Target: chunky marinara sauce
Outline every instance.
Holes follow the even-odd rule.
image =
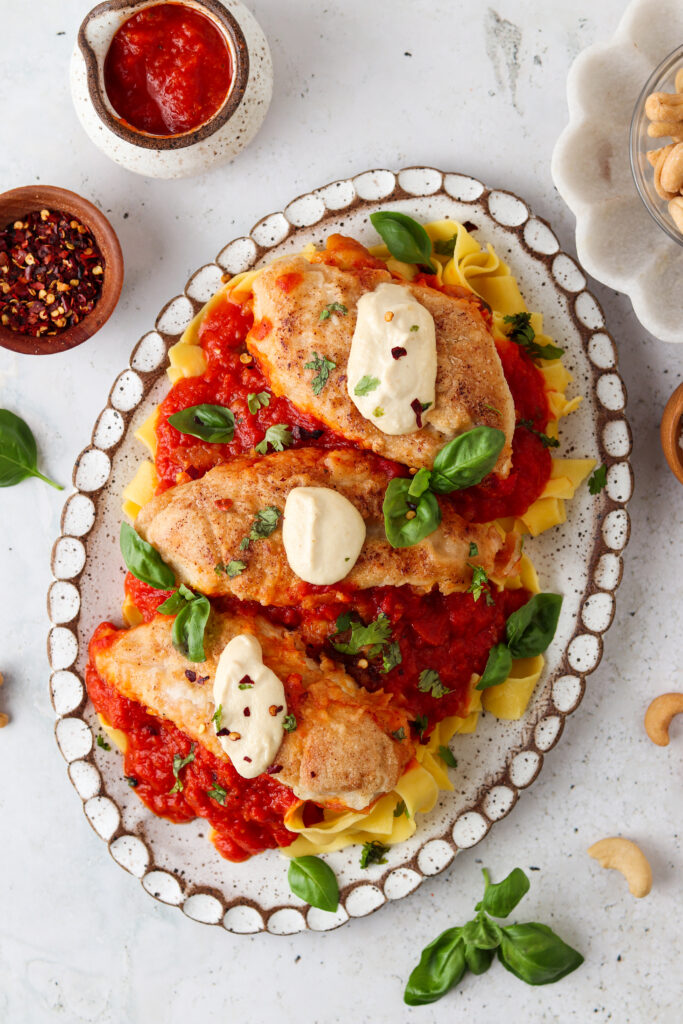
[[[348,672],[366,689],[390,691],[408,710],[422,739],[443,717],[467,714],[471,674],[483,672],[490,648],[503,638],[506,619],[531,597],[526,589],[492,591],[490,604],[467,593],[418,595],[411,587],[378,587],[360,591],[342,584],[327,588],[302,584],[300,604],[287,607],[266,607],[228,597],[213,599],[215,609],[265,616],[275,623],[299,630],[312,657],[326,654],[345,664]],[[156,429],[158,442],[156,462],[160,490],[200,477],[214,466],[253,450],[270,425],[287,423],[293,434],[292,446],[340,447],[351,444],[321,423],[296,409],[285,397],[274,397],[260,369],[246,355],[245,339],[254,322],[250,311],[224,297],[203,320],[198,337],[208,363],[203,376],[179,379],[161,405]],[[266,774],[255,780],[243,780],[227,761],[218,760],[198,743],[194,761],[183,770],[184,791],[173,795],[173,754],[187,755],[192,742],[173,725],[148,714],[142,706],[123,697],[98,676],[91,663],[85,679],[95,708],[129,737],[124,772],[136,782],[136,792],[154,812],[181,822],[201,814],[212,823],[216,848],[228,859],[241,860],[268,847],[288,845],[295,837],[284,827],[284,813],[296,800],[291,791]],[[517,426],[513,441],[513,470],[505,481],[494,477],[477,486],[439,499],[450,502],[464,518],[478,523],[523,513],[543,491],[551,470],[551,457],[539,438],[524,426]],[[381,655],[370,659],[367,668],[359,668],[358,658],[339,653],[333,646],[337,617],[348,610],[367,623],[383,612],[391,622],[392,638],[400,647],[402,662],[384,673]],[[549,412],[542,376],[524,351],[512,341],[496,342],[519,419],[527,421],[539,432],[547,427]],[[168,423],[168,417],[179,410],[204,403],[230,406],[237,420],[231,444],[210,444],[179,432]],[[148,622],[169,594],[154,589],[127,574],[125,590]],[[435,669],[448,693],[439,698],[418,690],[419,673],[426,668]],[[396,463],[378,459],[378,467],[389,479],[407,471]],[[94,636],[92,644],[110,644],[114,628],[104,623]],[[249,412],[248,395],[267,394],[269,403]],[[227,792],[224,807],[206,794],[217,784]]]
[[[230,51],[224,37],[208,17],[181,3],[162,3],[146,8],[124,22],[114,35],[105,59],[104,82],[108,98],[118,115],[133,128],[150,134],[163,136],[183,134],[207,122],[222,106],[230,89],[233,73]]]

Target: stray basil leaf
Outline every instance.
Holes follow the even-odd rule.
[[[548,360],[554,360],[559,358],[564,354],[564,350],[550,344],[541,346],[535,340],[535,332],[531,324],[531,314],[526,311],[509,316],[503,316],[504,323],[512,325],[508,337],[527,351],[533,359],[542,358]]]
[[[447,929],[423,950],[419,963],[411,973],[404,994],[405,1003],[412,1006],[425,1005],[436,1001],[444,996],[449,990],[460,982],[466,971],[465,949],[461,927]]]
[[[401,262],[417,264],[427,269],[428,273],[436,273],[436,268],[431,260],[432,248],[431,240],[423,226],[405,214],[392,211],[380,211],[370,215],[370,219],[374,227],[383,240],[392,256]]]
[[[96,742],[97,746],[106,751],[110,751],[111,747],[109,743],[105,741],[102,735],[98,734],[96,738]]]
[[[156,589],[163,590],[171,590],[175,585],[175,577],[173,572],[153,547],[141,538],[129,524],[122,522],[120,536],[120,546],[124,561],[128,570],[138,579]]]
[[[391,733],[392,737],[399,742],[405,739],[406,735],[405,730],[402,726],[399,729]]]
[[[560,446],[560,442],[558,438],[553,438],[546,434],[534,428],[533,421],[524,419],[519,421],[517,425],[525,427],[528,431],[536,436],[541,442],[545,448],[556,448]]]
[[[602,491],[606,485],[607,475],[607,466],[604,464],[595,469],[588,480],[588,487],[590,495],[595,495]]]
[[[501,683],[507,679],[510,673],[512,666],[512,656],[506,644],[501,643],[494,646],[490,651],[484,672],[476,687],[477,690],[483,690]]]
[[[469,549],[469,557],[475,557],[479,555],[477,543],[470,542]]]
[[[288,872],[288,880],[291,891],[312,906],[333,913],[338,908],[339,892],[336,876],[330,867],[317,856],[305,856],[292,859]]]
[[[495,949],[500,945],[501,939],[501,927],[482,914],[478,914],[477,917],[467,923],[463,928],[463,939],[467,943],[481,949]]]
[[[486,972],[489,968],[493,960],[495,953],[494,948],[482,948],[465,943],[465,959],[467,966],[472,973],[476,975],[480,975]]]
[[[400,800],[396,805],[394,809],[393,814],[394,818],[398,818],[404,815],[410,819],[410,815],[408,811],[407,806],[404,800]]]
[[[292,443],[292,434],[290,428],[287,424],[278,423],[267,428],[263,439],[255,447],[255,451],[264,456],[267,452],[268,445],[269,443],[274,451],[282,451]]]
[[[270,536],[275,530],[282,515],[281,510],[275,506],[267,506],[257,512],[248,537],[244,538],[239,546],[243,550],[249,547],[249,542],[264,539]]]
[[[420,672],[418,683],[418,691],[425,693],[430,693],[433,698],[441,698],[451,692],[448,688],[443,685],[439,674],[436,670],[428,668]]]
[[[215,783],[212,789],[206,791],[208,796],[216,801],[224,807],[226,804],[227,791],[217,783]]]
[[[450,239],[437,239],[434,243],[434,252],[439,255],[451,257],[454,255],[454,251],[457,239],[457,232],[452,235]]]
[[[124,776],[124,780],[127,782],[128,786],[132,788],[136,788],[139,784],[139,780],[134,776]]]
[[[398,641],[391,641],[382,653],[383,661],[381,672],[386,674],[402,662],[402,655]]]
[[[242,573],[247,567],[245,563],[240,560],[231,559],[227,564],[222,562],[215,566],[215,573],[224,573],[230,578],[234,578]]]
[[[577,969],[584,961],[583,956],[569,946],[547,926],[537,923],[532,923],[508,925],[501,928],[502,937],[498,952],[498,958],[505,968],[521,980],[532,985],[542,985],[555,982]]]
[[[17,415],[8,410],[0,409],[0,487],[14,486],[30,476],[34,476],[58,490],[63,490],[62,486],[40,473],[37,468],[37,448],[35,438],[28,424]]]
[[[383,864],[387,862],[385,856],[389,848],[385,845],[378,841],[374,840],[366,843],[363,846],[360,859],[360,867],[364,869],[374,864]]]
[[[260,407],[268,407],[272,396],[267,392],[263,391],[258,393],[249,393],[247,396],[247,403],[248,409],[251,414],[255,414]]]
[[[325,386],[329,378],[330,372],[336,367],[336,363],[328,359],[325,355],[320,356],[316,351],[313,351],[311,361],[304,364],[304,368],[317,371],[311,382],[311,387],[314,394],[318,396]]]
[[[296,730],[297,726],[297,720],[294,714],[287,714],[284,718],[282,723],[283,729],[287,732],[292,732]]]
[[[354,388],[354,394],[357,396],[365,396],[377,388],[380,383],[379,379],[373,376],[365,375],[357,383]]]
[[[534,595],[528,602],[509,617],[506,626],[506,633],[510,652],[513,658],[533,657],[544,652],[552,641],[556,631],[562,603],[562,596],[548,593],[540,593]]]
[[[193,663],[205,662],[206,658],[203,641],[205,629],[210,613],[210,603],[205,596],[201,595],[196,597],[185,605],[176,616],[173,624],[172,635],[173,646]]]
[[[438,754],[442,761],[449,767],[454,769],[457,768],[458,763],[449,747],[442,745],[438,746]]]
[[[486,571],[482,566],[468,564],[472,570],[472,580],[467,592],[472,594],[476,603],[484,592],[487,597],[487,604],[492,603],[490,599],[490,588],[488,575]]]
[[[184,409],[168,417],[168,422],[180,432],[200,439],[210,443],[229,443],[234,439],[235,417],[230,409],[219,405],[203,404]]]
[[[367,647],[367,656],[371,658],[378,654],[383,646],[391,636],[391,622],[386,614],[380,613],[377,619],[372,621],[367,625],[356,621],[350,622],[343,630],[351,628],[351,635],[348,642],[339,642],[331,641],[333,647],[342,653],[353,655],[359,654],[363,649]],[[339,616],[345,621],[345,617]]]
[[[505,442],[505,435],[503,431],[486,426],[478,426],[458,436],[442,447],[435,457],[432,471],[431,488],[435,493],[447,493],[472,486],[482,481],[494,468]]]
[[[483,899],[479,907],[495,917],[503,918],[508,916],[528,891],[530,887],[529,879],[522,869],[516,868],[504,879],[498,883],[489,883],[486,871],[485,874],[487,883]]]
[[[320,314],[319,319],[320,321],[324,321],[330,318],[333,313],[336,313],[341,315],[345,315],[349,312],[347,308],[344,304],[337,302],[332,302],[324,307]]]
[[[215,724],[216,731],[219,731],[221,727],[222,717],[222,704],[219,704],[211,719]]]
[[[428,717],[425,715],[419,715],[410,723],[413,725],[421,739],[423,738],[428,727]]]
[[[184,759],[180,753],[174,754],[173,763],[173,774],[176,781],[169,793],[182,792],[184,788],[183,782],[180,778],[180,771],[186,766],[195,760],[195,752],[196,743],[192,743],[189,754]]]
[[[441,522],[441,511],[437,500],[431,491],[426,491],[414,502],[409,495],[412,480],[403,478],[395,478],[390,481],[385,494],[383,505],[385,532],[391,546],[396,548],[413,546],[435,531]],[[415,511],[415,516],[407,519],[407,512]]]
[[[418,498],[430,488],[431,472],[422,466],[413,477],[407,492],[410,498]]]

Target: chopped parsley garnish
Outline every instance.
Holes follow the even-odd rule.
[[[176,781],[169,793],[183,792],[184,786],[179,774],[182,769],[195,760],[195,750],[196,744],[192,742],[189,754],[184,758],[178,753],[174,754],[173,761],[173,774]]]
[[[423,738],[428,726],[428,717],[425,715],[418,715],[411,723],[418,733],[421,739]]]
[[[304,364],[304,368],[317,371],[311,382],[311,387],[314,394],[319,395],[328,381],[330,373],[336,367],[336,363],[329,359],[325,356],[313,351],[313,357],[311,361]]]
[[[255,541],[267,538],[275,531],[282,513],[280,509],[275,506],[267,506],[257,512],[250,531],[249,535],[241,541],[240,548],[244,551],[249,545],[250,541]]]
[[[217,783],[215,783],[212,789],[206,791],[207,795],[223,806],[226,804],[227,791]]]
[[[527,312],[521,312],[510,316],[504,316],[504,323],[512,325],[508,337],[523,348],[532,359],[539,359],[554,360],[560,358],[564,353],[564,349],[551,345],[539,345],[535,340],[535,332],[531,324],[531,314]]]
[[[381,612],[377,618],[367,625],[357,621],[350,621],[350,617],[347,613],[337,618],[337,631],[336,636],[350,628],[351,634],[348,642],[337,642],[331,641],[334,648],[342,653],[353,655],[359,654],[363,648],[367,648],[366,654],[368,658],[372,658],[379,653],[383,645],[388,642],[391,636],[391,625],[388,616]]]
[[[435,698],[440,698],[451,692],[448,688],[443,685],[439,673],[433,669],[425,669],[420,674],[418,681],[418,691],[425,693],[430,693]]]
[[[606,486],[607,474],[607,466],[604,464],[595,469],[588,480],[588,487],[590,494],[595,495],[599,493]]]
[[[325,306],[321,312],[319,318],[320,321],[324,321],[330,318],[333,313],[337,313],[341,315],[345,315],[349,312],[347,308],[344,304],[338,302],[334,302]]]
[[[255,682],[251,681],[245,682],[240,682],[237,687],[241,690],[249,690],[253,688]]]
[[[472,593],[474,601],[477,602],[483,593],[485,596],[487,605],[492,606],[494,602],[490,592],[490,584],[488,575],[486,571],[483,567],[467,563],[472,570],[472,581],[466,593]]]
[[[96,742],[97,746],[106,751],[110,751],[111,747],[109,743],[105,741],[102,735],[98,734],[96,738]]]
[[[405,814],[406,817],[410,818],[410,814],[407,808],[405,801],[401,800],[396,806],[393,813],[394,818],[397,818]]]
[[[227,563],[218,563],[215,567],[216,574],[225,573],[229,578],[233,578],[241,574],[246,568],[246,564],[242,561],[233,559]]]
[[[124,779],[130,788],[136,788],[139,784],[139,780],[134,776],[124,776]]]
[[[222,704],[219,704],[211,720],[215,723],[217,733],[221,728],[222,716]]]
[[[357,396],[364,396],[375,390],[379,386],[380,382],[379,379],[373,376],[364,375],[355,386],[354,393]]]
[[[388,847],[378,841],[371,841],[364,844],[360,859],[360,864],[361,868],[367,868],[373,864],[383,864],[387,862],[385,855],[388,851]]]
[[[297,726],[297,722],[296,718],[294,714],[287,714],[284,718],[282,723],[283,729],[287,732],[292,732],[296,730]]]
[[[378,406],[374,409],[373,414],[373,416],[377,418],[382,417],[384,414],[384,410],[382,407]]]
[[[292,443],[292,433],[290,428],[287,424],[279,423],[267,428],[264,438],[255,447],[255,451],[262,455],[266,455],[269,443],[274,451],[282,451]]]
[[[500,417],[502,415],[499,409],[491,405],[484,403],[483,408],[484,408],[494,413],[498,416]]]
[[[438,752],[439,756],[449,768],[457,768],[458,763],[449,747],[441,745],[438,748]]]
[[[415,324],[412,324],[410,328],[410,332],[417,332],[419,329],[419,325]]]
[[[561,444],[557,438],[552,438],[546,434],[534,428],[533,421],[524,419],[519,421],[519,425],[524,427],[539,438],[545,448],[556,448]]]
[[[405,728],[401,727],[397,730],[392,732],[391,734],[394,739],[398,741],[403,741],[406,737]]]
[[[478,545],[474,542],[470,542],[469,549],[469,556],[474,557],[478,556]]]
[[[263,391],[258,393],[249,393],[247,396],[247,404],[250,413],[254,414],[262,407],[268,407],[272,396],[267,392]]]
[[[457,232],[452,235],[450,239],[438,239],[434,241],[433,246],[434,252],[439,255],[451,257],[453,256],[457,238]]]
[[[381,671],[386,674],[402,662],[402,656],[400,647],[397,641],[391,641],[382,653],[383,663]]]

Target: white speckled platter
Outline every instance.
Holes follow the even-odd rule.
[[[140,879],[148,894],[182,909],[191,918],[239,933],[291,934],[304,929],[327,930],[413,892],[426,877],[446,869],[459,849],[475,846],[514,805],[521,790],[535,781],[546,754],[560,738],[565,718],[579,706],[587,677],[601,661],[603,637],[613,618],[630,523],[625,506],[632,492],[631,435],[624,413],[626,397],[615,350],[598,304],[586,289],[585,276],[571,258],[561,252],[553,232],[521,200],[504,191],[491,191],[472,177],[425,168],[409,168],[402,171],[375,170],[334,183],[294,200],[287,208],[258,222],[249,236],[235,239],[189,279],[184,294],[172,299],[133,350],[130,363],[113,384],[108,405],[95,424],[92,441],[77,460],[73,478],[76,491],[67,500],[51,566],[55,580],[49,590],[51,695],[57,717],[56,738],[87,817],[118,863]],[[444,795],[432,813],[422,817],[415,837],[389,851],[387,864],[360,870],[356,847],[328,855],[340,882],[341,902],[335,915],[309,908],[288,891],[286,861],[274,850],[237,866],[222,859],[207,840],[207,822],[175,826],[150,814],[123,781],[120,754],[95,747],[92,712],[82,681],[89,636],[101,619],[118,619],[124,570],[118,548],[121,492],[144,453],[132,434],[167,390],[166,352],[220,284],[222,273],[237,273],[340,231],[369,242],[375,240],[367,215],[388,206],[425,221],[447,217],[476,225],[475,238],[493,244],[517,276],[529,308],[544,312],[546,328],[566,350],[565,361],[585,399],[579,410],[561,423],[561,455],[591,456],[608,465],[607,488],[595,498],[584,485],[569,504],[566,524],[527,543],[544,588],[565,595],[558,633],[547,655],[547,667],[522,721],[509,723],[482,714],[476,734],[454,738],[451,745],[459,764],[456,791]]]
[[[629,163],[629,128],[636,101],[650,74],[683,38],[683,4],[678,0],[633,0],[624,14],[614,37],[606,43],[593,45],[582,52],[571,67],[567,83],[569,121],[554,149],[551,168],[554,183],[576,218],[576,248],[585,270],[603,283],[628,295],[639,321],[660,340],[683,343],[683,248],[666,235],[650,216],[637,191]]]

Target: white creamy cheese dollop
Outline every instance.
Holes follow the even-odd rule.
[[[351,399],[361,414],[386,435],[411,434],[427,421],[434,407],[437,364],[435,324],[430,312],[417,300],[406,286],[384,282],[373,291],[362,295],[357,304],[357,320],[347,365],[347,389]],[[415,401],[421,404],[416,411]]]
[[[319,585],[330,585],[343,579],[355,565],[365,540],[366,528],[364,520],[354,505],[339,492],[327,487],[294,487],[287,496],[283,520],[283,543],[290,567],[297,576],[306,582]]]
[[[213,686],[213,697],[216,708],[221,708],[220,730],[228,729],[230,734],[218,736],[221,744],[238,773],[245,778],[254,778],[263,773],[273,762],[284,737],[284,721],[287,711],[284,687],[279,677],[263,663],[262,648],[257,638],[248,634],[240,634],[228,642],[219,659]]]

